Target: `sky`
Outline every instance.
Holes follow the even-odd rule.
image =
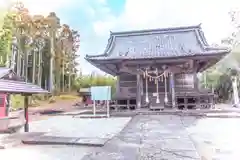
[[[46,15],[50,12],[54,11],[61,20],[62,24],[67,23],[74,29],[79,31],[81,36],[81,42],[79,52],[80,57],[79,59],[81,71],[84,73],[89,73],[93,71],[99,72],[99,70],[95,68],[85,61],[84,58],[86,54],[93,55],[102,54],[106,45],[111,31],[122,31],[144,29],[150,29],[171,27],[202,24],[203,30],[209,43],[219,43],[224,38],[231,34],[232,29],[228,12],[232,10],[240,10],[240,0],[21,0],[29,10],[31,14],[42,14]],[[0,8],[7,6],[11,0],[0,0]]]

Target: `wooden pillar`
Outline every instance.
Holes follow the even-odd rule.
[[[174,76],[174,74],[175,73],[171,72],[170,76],[170,80],[171,84],[170,82],[171,90],[172,96],[171,94],[172,98],[172,108],[175,108],[176,106],[175,90]]]
[[[198,82],[197,72],[196,72],[194,73],[193,74],[194,86],[194,90],[198,91],[199,89],[199,83],[198,85],[199,80]]]
[[[9,105],[11,105],[10,100],[11,98],[9,92],[6,96],[6,100],[7,102],[6,106],[5,115],[8,116],[9,114],[9,110],[11,106]]]
[[[130,100],[128,98],[127,103],[127,108],[129,111],[130,107]]]
[[[238,91],[237,80],[237,76],[232,76],[232,80],[233,94],[234,102],[234,106],[238,107],[239,103],[239,96]]]
[[[116,94],[119,95],[120,93],[120,75],[117,76],[116,87]],[[115,105],[115,110],[118,110],[119,106],[118,105],[118,100],[114,101],[116,102]]]
[[[141,79],[139,70],[138,69],[137,78],[137,83],[136,90],[137,88],[136,93],[137,91],[136,95],[137,109],[141,108]]]
[[[119,76],[117,76],[116,85],[116,91],[117,93],[120,92],[120,88],[118,87],[120,87]]]
[[[24,98],[24,109],[25,123],[24,130],[25,132],[29,132],[29,122],[28,107],[28,95],[25,95]]]

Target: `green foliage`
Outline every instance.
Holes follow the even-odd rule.
[[[91,74],[93,75],[84,75],[80,76],[75,79],[74,88],[74,89],[79,90],[81,88],[88,88],[92,86],[111,86],[112,88],[112,93],[115,93],[116,87],[116,79],[114,77],[105,75],[106,76],[102,75],[95,75]]]
[[[240,80],[239,72],[240,70],[240,41],[239,37],[240,33],[240,21],[239,17],[240,13],[239,11],[233,11],[231,12],[230,13],[230,17],[232,21],[233,27],[235,27],[235,31],[228,37],[226,39],[222,40],[222,43],[229,46],[233,48],[231,53],[225,57],[218,63],[213,67],[204,72],[203,74],[205,74],[208,88],[213,87],[215,91],[215,92],[218,96],[219,101],[227,101],[231,100],[232,96],[232,82],[231,77],[234,76],[238,76]],[[204,76],[202,76],[201,80],[201,84],[205,83],[204,82]],[[240,92],[240,88],[239,86],[239,90]],[[240,82],[239,85],[240,87]]]

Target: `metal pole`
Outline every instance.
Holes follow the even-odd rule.
[[[25,95],[24,100],[24,109],[25,123],[24,130],[25,132],[29,132],[29,119],[28,115],[29,117],[28,112],[28,97],[29,96]]]
[[[96,103],[94,99],[93,101],[93,114],[95,117],[96,113]]]
[[[109,104],[109,100],[106,101],[107,107],[107,116],[109,119],[110,115],[110,111]]]

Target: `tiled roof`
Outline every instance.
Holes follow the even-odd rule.
[[[219,48],[209,46],[204,35],[200,25],[195,26],[191,26],[174,28],[169,28],[149,30],[134,31],[122,32],[111,32],[108,44],[103,54],[99,55],[92,56],[88,55],[86,57],[87,60],[93,60],[116,59],[133,59],[156,58],[161,58],[180,57],[184,56],[205,55],[227,53],[231,51],[227,48],[217,47]]]
[[[31,94],[48,93],[48,91],[43,89],[40,87],[36,85],[29,83],[17,81],[8,80],[4,80],[0,79],[0,94],[1,92],[8,93],[27,93]]]

